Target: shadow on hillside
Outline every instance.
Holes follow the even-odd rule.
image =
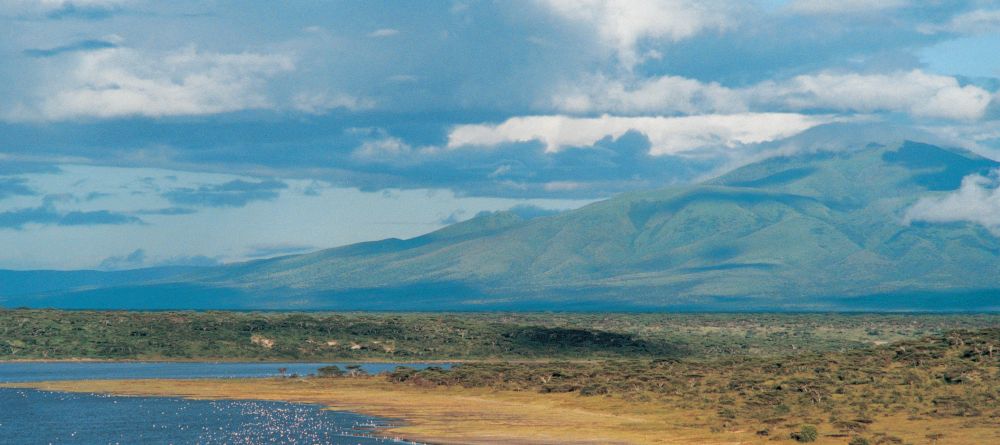
[[[611,355],[650,356],[679,356],[688,355],[684,349],[664,342],[653,342],[635,337],[629,334],[592,330],[571,328],[528,326],[511,328],[501,335],[515,345],[534,350],[542,349],[555,352],[570,353],[576,351],[592,353],[597,352],[604,352]]]

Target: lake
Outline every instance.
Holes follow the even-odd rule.
[[[319,405],[263,401],[223,401],[191,400],[169,397],[133,397],[49,392],[29,389],[0,388],[0,444],[257,444],[307,444],[360,445],[398,443],[413,443],[374,436],[372,430],[392,424],[390,420],[352,413],[323,410]],[[49,363],[0,363],[0,382],[26,382],[50,380],[172,378],[239,378],[276,376],[279,368],[287,368],[286,374],[308,375],[329,363],[163,363],[143,362],[97,363],[55,362]],[[363,364],[361,368],[372,374],[393,369],[397,364]],[[418,368],[430,366],[426,364],[406,364]]]
[[[64,380],[165,378],[170,379],[219,378],[250,378],[279,376],[279,368],[286,368],[286,375],[297,374],[303,376],[315,373],[322,366],[336,365],[345,370],[347,363],[297,363],[193,362],[10,362],[6,363],[0,362],[0,383]],[[400,365],[392,363],[362,363],[361,368],[371,374],[390,371]],[[434,364],[419,363],[402,365],[419,369],[434,366],[449,367],[449,364]]]

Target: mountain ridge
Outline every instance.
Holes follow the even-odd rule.
[[[489,213],[415,238],[374,241],[308,253],[198,270],[186,275],[103,292],[140,295],[143,289],[187,289],[186,302],[198,295],[241,308],[324,309],[560,309],[615,308],[624,310],[745,309],[834,310],[874,307],[884,310],[907,310],[906,300],[925,295],[921,308],[933,310],[998,310],[995,290],[1000,288],[1000,240],[987,229],[971,223],[932,224],[903,222],[905,210],[920,198],[955,191],[968,174],[987,174],[1000,164],[970,152],[907,141],[897,145],[871,144],[848,150],[816,150],[761,160],[697,184],[626,193],[567,212],[527,219],[510,212]],[[63,304],[98,304],[101,289],[57,295]]]

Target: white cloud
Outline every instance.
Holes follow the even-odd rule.
[[[985,120],[987,121],[947,125],[926,125],[919,128],[941,138],[946,145],[957,146],[970,150],[982,156],[996,160],[1000,160],[1000,148],[995,145],[994,141],[1000,140],[1000,120]]]
[[[399,30],[390,28],[381,28],[383,29],[378,29],[368,34],[369,37],[378,38],[382,38],[396,36],[401,32]]]
[[[786,6],[792,12],[805,15],[836,14],[852,14],[876,12],[901,8],[909,4],[908,0],[794,0]]]
[[[410,154],[412,151],[412,147],[400,138],[386,136],[378,139],[366,141],[352,153],[352,156],[358,159],[370,160],[371,161],[389,160]]]
[[[587,183],[572,181],[552,181],[544,184],[543,188],[547,191],[569,191],[578,190],[586,187]]]
[[[56,120],[84,117],[106,118],[132,115],[157,116],[184,115],[201,115],[250,109],[271,108],[275,106],[265,91],[265,80],[279,73],[290,71],[295,67],[292,58],[281,54],[239,53],[234,54],[201,52],[192,46],[181,50],[164,54],[145,54],[129,48],[116,48],[78,54],[77,64],[57,85],[42,85],[44,96],[36,109],[42,119]]]
[[[629,83],[600,76],[592,76],[565,87],[552,98],[553,106],[558,110],[571,113],[606,112],[619,114],[652,113],[675,113],[694,114],[706,112],[738,112],[747,110],[738,92],[715,83],[705,83],[692,79],[676,76],[665,76]]]
[[[954,16],[949,21],[939,24],[929,24],[918,27],[919,31],[929,34],[944,32],[962,34],[988,34],[997,32],[1000,28],[1000,9],[987,10],[975,10]]]
[[[961,186],[958,190],[939,197],[931,197],[923,198],[911,207],[907,212],[904,219],[907,224],[916,221],[922,221],[936,223],[959,222],[965,221],[982,225],[994,231],[1000,231],[1000,175],[1000,171],[994,171],[990,177],[978,175],[971,175],[964,178]]]
[[[707,29],[722,30],[732,25],[736,3],[714,1],[670,0],[539,0],[541,4],[556,14],[568,20],[586,25],[594,29],[604,44],[616,52],[620,62],[630,69],[644,58],[637,53],[636,46],[642,39],[659,39],[676,42],[691,37]]]
[[[662,113],[730,113],[750,110],[773,111],[831,110],[841,112],[899,112],[922,118],[940,118],[960,120],[978,119],[983,116],[992,98],[990,92],[973,85],[962,86],[954,77],[939,75],[915,70],[882,74],[839,73],[825,72],[797,76],[787,80],[767,81],[746,88],[732,89],[716,83],[707,83],[676,76],[666,76],[629,82],[593,75],[561,89],[551,98],[551,107],[561,112],[572,113],[593,113],[598,112],[622,114]]]
[[[448,147],[453,149],[468,146],[494,146],[507,143],[538,141],[543,143],[547,152],[556,152],[569,147],[582,147],[589,146],[606,137],[618,138],[630,131],[636,131],[646,136],[651,144],[650,153],[654,155],[675,154],[707,147],[721,146],[734,147],[743,144],[762,142],[790,136],[817,125],[832,121],[828,116],[815,116],[787,113],[745,113],[726,115],[707,115],[676,117],[634,117],[604,116],[592,118],[581,118],[556,115],[519,117],[511,118],[500,124],[462,125],[455,127],[449,134]]]
[[[375,105],[374,101],[364,98],[360,98],[341,93],[319,92],[321,93],[300,93],[295,95],[292,100],[292,108],[306,113],[315,114],[322,114],[330,110],[336,109],[357,110],[365,110],[373,108]]]
[[[841,111],[868,112],[885,111],[905,112],[917,117],[959,119],[976,119],[983,115],[991,99],[991,93],[979,87],[970,85],[963,86],[953,77],[926,73],[918,70],[885,74],[825,73],[797,76],[792,79],[778,82],[770,81],[759,84],[746,91],[750,101],[765,104],[778,104],[794,110],[817,108],[826,108]]]

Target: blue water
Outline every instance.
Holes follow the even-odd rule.
[[[367,445],[372,444],[411,443],[373,436],[371,429],[389,425],[386,421],[351,413],[325,411],[316,405],[255,401],[201,401],[159,397],[117,397],[101,395],[60,393],[20,389],[0,389],[0,444],[303,444]]]
[[[25,382],[59,380],[165,378],[174,379],[215,378],[238,378],[271,377],[279,375],[279,368],[287,368],[286,375],[296,374],[303,376],[316,373],[318,368],[334,364],[345,370],[347,364],[341,363],[203,363],[126,362],[26,362],[4,363],[0,362],[0,382]],[[361,364],[362,369],[369,373],[373,374],[394,370],[400,364],[375,363]],[[420,369],[433,365],[425,364],[405,364],[405,366]],[[449,367],[441,364],[432,366]]]
[[[208,401],[163,397],[132,397],[51,392],[28,389],[0,388],[0,444],[311,444],[356,445],[408,443],[375,436],[371,430],[390,425],[387,420],[352,413],[323,410],[319,405],[258,401]],[[278,368],[287,368],[286,374],[307,375],[330,363],[174,363],[144,362],[110,363],[0,363],[0,382],[26,382],[52,380],[173,378],[207,378],[268,377],[278,375]],[[371,374],[395,369],[396,364],[364,364],[362,368]],[[406,364],[415,368],[427,368],[428,364]]]

